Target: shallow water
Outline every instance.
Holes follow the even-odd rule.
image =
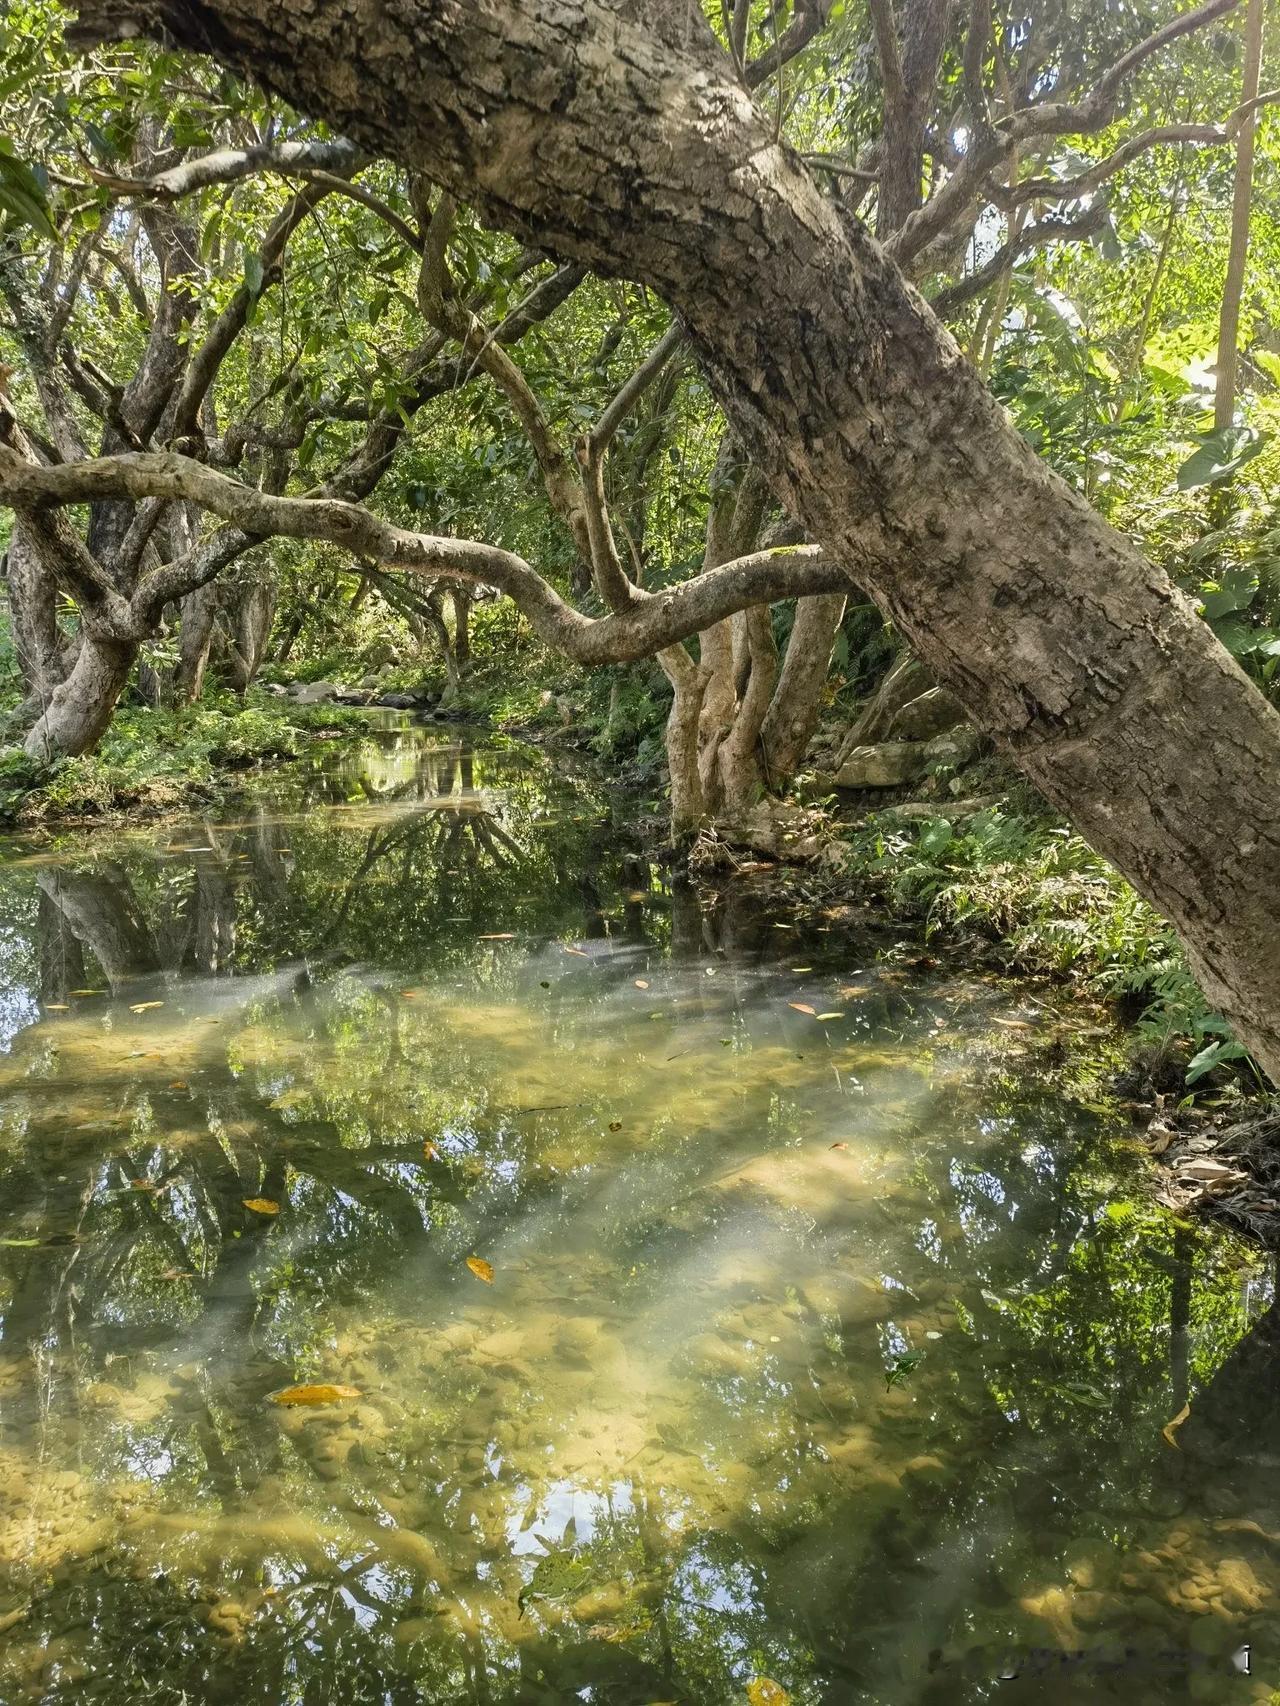
[[[1267,1699],[1280,1682],[1280,1502],[1275,1423],[1280,1347],[1271,1273],[1256,1253],[1150,1206],[1127,1122],[1092,1087],[1112,1040],[1062,992],[991,982],[862,919],[762,903],[746,875],[704,906],[629,848],[634,805],[536,755],[395,726],[208,821],[7,846],[0,889],[0,1701],[152,1702],[799,1703]],[[353,1389],[318,1405],[275,1401],[298,1384]]]

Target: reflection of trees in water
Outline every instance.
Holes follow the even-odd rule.
[[[744,1653],[837,1706],[855,1686],[895,1699],[911,1623],[940,1635],[967,1624],[974,1596],[1008,1629],[1011,1582],[1045,1580],[1072,1534],[1122,1530],[1138,1499],[1185,1498],[1190,1469],[1227,1493],[1241,1462],[1265,1468],[1261,1414],[1243,1431],[1243,1394],[1274,1394],[1277,1334],[1266,1316],[1213,1375],[1212,1356],[1236,1334],[1209,1244],[1163,1232],[1106,1215],[1110,1182],[1084,1114],[1026,1073],[933,1090],[906,1114],[882,1111],[905,1155],[890,1213],[847,1192],[783,1213],[800,1271],[838,1276],[844,1255],[901,1282],[870,1308],[778,1293],[779,1329],[800,1309],[815,1346],[813,1367],[771,1380],[707,1377],[690,1427],[657,1465],[601,1487],[597,1535],[581,1549],[591,1589],[620,1580],[622,1611],[575,1619],[548,1601],[514,1609],[521,1576],[506,1538],[548,1494],[557,1460],[518,1450],[516,1472],[477,1466],[508,1403],[520,1427],[547,1397],[540,1370],[462,1377],[443,1336],[385,1348],[392,1360],[421,1356],[424,1400],[379,1431],[370,1417],[340,1460],[319,1455],[325,1428],[280,1416],[265,1397],[326,1358],[331,1314],[377,1295],[398,1266],[421,1277],[423,1323],[450,1320],[450,1277],[467,1248],[495,1249],[512,1226],[539,1226],[543,1256],[567,1252],[558,1290],[608,1317],[614,1287],[654,1286],[713,1261],[721,1228],[759,1213],[758,1184],[734,1182],[768,1143],[799,1144],[809,1133],[808,1079],[778,1080],[764,1114],[747,1098],[714,1144],[684,1126],[676,1087],[620,1197],[613,1187],[606,1097],[565,1083],[583,1111],[529,1120],[485,1094],[486,1049],[429,1015],[426,1031],[411,1031],[397,990],[328,970],[325,961],[432,969],[518,1011],[525,949],[485,950],[474,938],[488,929],[613,938],[642,952],[662,937],[639,895],[653,885],[647,862],[611,852],[611,825],[547,822],[542,781],[515,774],[499,801],[478,798],[462,750],[436,753],[411,782],[340,793],[345,812],[193,827],[201,851],[163,862],[119,852],[37,870],[40,994],[56,1006],[100,976],[129,1001],[178,974],[245,1022],[232,1047],[213,1030],[193,1097],[147,1056],[98,1085],[99,1057],[43,1024],[20,1037],[0,1079],[4,1176],[0,1238],[58,1234],[75,1243],[0,1250],[0,1450],[59,1452],[59,1419],[81,1415],[100,1441],[90,1459],[109,1479],[129,1428],[90,1407],[93,1389],[182,1361],[157,1417],[133,1423],[130,1437],[171,1453],[189,1484],[172,1553],[143,1528],[100,1569],[81,1560],[36,1601],[32,1629],[93,1628],[119,1677],[212,1699],[443,1700],[522,1706],[596,1689],[611,1701],[737,1701]],[[674,898],[674,954],[694,964],[681,1022],[736,1025],[773,950],[771,916],[733,886],[709,912],[691,892]],[[901,1406],[873,1404],[886,1334],[959,1300],[976,1324],[929,1351]],[[567,963],[565,985],[539,997],[557,1036],[585,1006],[611,1016],[638,963],[625,952]],[[821,1451],[861,1427],[875,1464],[937,1453],[944,1470],[850,1492]],[[932,1020],[928,992],[886,988],[868,1002],[868,1039],[921,1050]],[[753,1449],[745,1491],[712,1516],[689,1494],[695,1471]],[[192,1602],[214,1591],[257,1612],[245,1644],[225,1647],[191,1617]],[[1158,1446],[1158,1427],[1194,1388],[1182,1459]],[[466,1145],[446,1166],[422,1156],[448,1110]],[[639,1082],[622,1038],[613,1093],[624,1108]],[[586,1226],[609,1254],[592,1267],[572,1255]],[[250,1195],[287,1204],[274,1222],[243,1207]],[[262,1557],[276,1560],[283,1590],[262,1598]],[[544,1145],[569,1157],[565,1172],[540,1166]],[[864,1414],[846,1386],[860,1370],[868,1386]],[[1007,1133],[1007,1143],[963,1144],[980,1129]],[[500,1616],[485,1596],[497,1582],[510,1602]],[[422,1101],[424,1059],[440,1096]],[[242,1039],[265,1037],[261,1066]],[[1104,1400],[1082,1405],[1073,1380]]]

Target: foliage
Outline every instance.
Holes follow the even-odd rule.
[[[208,697],[198,705],[168,712],[139,706],[120,710],[97,753],[63,761],[50,772],[41,773],[14,747],[0,752],[0,815],[23,820],[96,817],[117,813],[170,813],[211,796],[230,774],[300,756],[315,736],[337,732],[355,733],[367,725],[361,713],[332,706],[297,706],[284,701],[257,698],[242,707],[230,694]]]
[[[895,827],[890,818],[873,819],[840,842],[842,868],[858,870],[885,887],[897,910],[925,917],[929,931],[967,931],[996,942],[1011,968],[1076,979],[1091,994],[1118,1001],[1137,1012],[1141,1040],[1166,1046],[1189,1037],[1199,1048],[1187,1071],[1188,1084],[1243,1054],[1220,1017],[1209,1010],[1169,925],[1077,835],[1048,818],[991,808],[954,823],[941,815],[916,827]]]

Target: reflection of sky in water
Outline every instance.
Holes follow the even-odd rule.
[[[277,1661],[355,1701],[410,1681],[427,1700],[740,1701],[752,1675],[774,1676],[797,1703],[968,1700],[953,1673],[926,1684],[924,1657],[967,1640],[1054,1644],[1142,1632],[1162,1641],[1196,1615],[1263,1638],[1267,1614],[1250,1597],[1274,1586],[1267,1541],[1280,1516],[1240,1492],[1265,1455],[1240,1423],[1227,1353],[1271,1299],[1269,1275],[1226,1241],[1185,1235],[1141,1200],[1107,1213],[1138,1176],[1085,1081],[1037,1060],[1041,1040],[1072,1056],[1071,1022],[973,975],[922,972],[868,940],[781,930],[732,885],[708,911],[617,850],[590,791],[484,754],[466,777],[460,748],[396,737],[311,782],[321,796],[158,838],[212,851],[155,858],[155,836],[106,837],[0,878],[0,961],[22,977],[0,1000],[11,1049],[0,1071],[0,1239],[63,1238],[60,1246],[0,1245],[0,1620],[8,1572],[34,1621],[0,1642],[0,1698],[24,1699],[38,1646],[61,1636],[128,1701],[203,1687],[204,1663],[244,1698],[281,1698]],[[114,988],[46,1021],[24,990],[59,986]],[[358,1389],[340,1404],[279,1406],[271,1394],[326,1381]],[[1193,1406],[1176,1456],[1158,1436],[1188,1394]]]

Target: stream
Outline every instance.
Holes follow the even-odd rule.
[[[1103,1093],[1121,1044],[1067,989],[998,980],[854,906],[796,910],[747,873],[701,899],[647,857],[633,828],[643,803],[541,751],[383,717],[358,744],[322,752],[203,818],[127,830],[63,831],[0,846],[0,1703],[36,1702],[662,1706],[953,1706],[985,1701],[1269,1702],[1280,1685],[1280,1329],[1271,1264],[1256,1249],[1155,1206],[1129,1119]]]

